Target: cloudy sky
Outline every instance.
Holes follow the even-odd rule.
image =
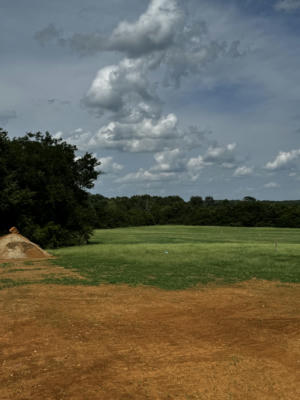
[[[248,195],[261,199],[300,199],[300,0],[31,0],[0,0],[0,126],[12,136],[21,136],[27,132],[46,131],[77,146],[80,153],[88,150],[100,158],[102,174],[93,191],[109,197],[138,194],[179,195],[186,199],[193,195],[209,196],[216,198],[238,199]]]

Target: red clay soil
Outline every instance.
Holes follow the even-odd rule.
[[[278,399],[300,399],[300,286],[254,281],[228,287],[209,287],[183,291],[165,291],[153,288],[104,285],[98,287],[50,286],[39,284],[0,290],[0,400],[152,400],[241,399],[245,400]]]

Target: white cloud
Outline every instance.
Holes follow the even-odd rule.
[[[223,146],[210,146],[204,154],[197,157],[193,157],[189,159],[186,165],[187,167],[188,175],[193,179],[191,180],[196,180],[199,176],[200,171],[204,168],[210,166],[216,166],[228,169],[234,168],[237,164],[235,151],[236,147],[236,143],[232,143],[221,147]]]
[[[231,164],[235,162],[235,155],[234,151],[236,148],[236,143],[232,143],[225,146],[224,147],[220,146],[210,146],[204,155],[203,160],[207,162],[215,163],[220,164]]]
[[[194,181],[198,179],[201,172],[205,167],[214,166],[219,166],[223,167],[224,162],[224,158],[230,158],[235,161],[234,151],[236,146],[235,144],[230,144],[223,147],[209,147],[203,156],[201,155],[188,159],[188,152],[178,148],[155,153],[154,156],[155,164],[147,170],[143,169],[140,169],[136,172],[127,174],[122,178],[120,178],[116,181],[122,183],[129,182],[147,182],[170,181],[176,179],[186,181],[190,180]],[[230,157],[229,157],[228,152],[230,153]]]
[[[173,141],[180,134],[177,128],[177,118],[174,114],[170,114],[157,119],[146,118],[137,123],[131,123],[111,122],[107,125],[103,127],[93,136],[89,140],[88,145],[92,148],[109,148],[129,152],[150,152],[167,149],[173,146]]]
[[[182,76],[199,74],[207,64],[213,62],[221,56],[238,57],[242,55],[239,49],[240,42],[236,39],[229,44],[225,41],[212,40],[209,36],[205,22],[199,19],[193,23],[188,23],[182,8],[177,0],[151,0],[148,9],[139,18],[136,22],[132,23],[125,21],[121,22],[108,39],[106,49],[117,50],[125,53],[129,57],[137,57],[144,58],[149,54],[153,60],[151,67],[156,68],[163,63],[165,67],[165,76],[164,81],[165,85],[174,84],[179,87]]]
[[[253,173],[253,169],[254,168],[245,166],[241,166],[237,168],[236,169],[233,175],[237,177],[244,176],[248,176],[252,174]]]
[[[300,9],[300,0],[279,0],[275,5],[275,9],[278,11],[292,12],[296,10]]]
[[[296,150],[292,150],[289,152],[279,152],[278,156],[275,159],[275,160],[266,164],[265,168],[269,170],[277,170],[286,168],[290,166],[294,160],[298,158],[300,155],[300,149],[294,149]]]
[[[109,149],[132,153],[145,152],[155,152],[161,155],[169,156],[176,153],[172,151],[180,148],[180,154],[201,147],[211,141],[206,137],[211,132],[204,129],[202,130],[198,127],[190,127],[184,130],[179,127],[177,117],[172,113],[156,119],[154,118],[145,118],[136,123],[112,121],[102,127],[94,133],[79,128],[68,134],[59,131],[53,136],[59,138],[63,138],[77,147],[82,150],[89,151],[96,151],[99,149]]]
[[[118,173],[124,168],[123,165],[117,163],[113,161],[113,157],[105,157],[97,159],[101,162],[101,165],[99,167],[100,171],[104,173],[111,173],[116,174]]]
[[[107,112],[111,113],[110,122],[99,129],[97,133],[90,138],[89,145],[94,148],[98,146],[128,152],[154,152],[170,150],[178,146],[182,149],[193,149],[202,146],[207,131],[195,126],[182,129],[178,126],[177,116],[173,113],[162,115],[162,102],[155,91],[155,85],[150,83],[150,73],[164,63],[166,67],[165,71],[168,77],[164,82],[173,81],[179,84],[180,78],[189,74],[198,72],[201,64],[213,59],[227,47],[223,42],[220,46],[215,40],[211,44],[201,39],[206,30],[202,23],[183,26],[183,12],[176,0],[152,0],[146,11],[135,23],[121,22],[108,40],[108,47],[125,52],[127,56],[118,64],[108,66],[99,70],[82,102],[89,108],[93,110],[100,116]],[[231,148],[221,150],[225,167],[232,167],[232,160],[229,155]]]
[[[186,168],[186,157],[184,153],[180,149],[176,148],[175,149],[157,153],[153,155],[156,163],[153,167],[151,167],[150,171],[171,172],[176,172],[178,173],[184,171]]]
[[[86,151],[90,149],[88,145],[88,143],[92,135],[90,131],[85,131],[81,128],[77,128],[72,132],[68,134],[63,133],[65,132],[60,131],[56,132],[53,136],[57,139],[61,138],[68,142],[69,143],[76,146],[78,149]]]
[[[187,167],[188,176],[194,181],[194,180],[198,179],[201,170],[207,166],[212,165],[212,163],[206,162],[204,160],[202,156],[200,155],[197,157],[190,158],[186,165]]]
[[[68,134],[59,131],[53,136],[56,138],[62,138],[82,150],[89,151],[96,151],[99,149],[113,149],[125,152],[137,153],[138,152],[155,152],[160,154],[160,158],[164,154],[169,156],[176,153],[171,151],[177,148],[181,148],[181,152],[201,147],[203,144],[209,142],[206,138],[207,131],[195,127],[191,127],[185,130],[179,129],[176,115],[172,113],[157,119],[145,118],[137,123],[121,122],[113,121],[104,126],[94,133],[79,128]]]
[[[188,159],[187,152],[177,148],[154,154],[154,160],[157,162],[147,171],[143,171],[143,176],[145,179],[145,173],[148,172],[148,179],[159,180],[160,178],[164,179],[173,178],[175,173],[178,178],[180,177],[185,180],[189,179],[194,180],[198,179],[200,173],[203,168],[214,165],[224,166],[224,159],[230,158],[230,159],[234,160],[234,156],[232,153],[235,148],[235,144],[230,144],[223,147],[209,147],[203,156],[201,155]],[[135,177],[141,179],[141,169]],[[229,157],[228,151],[230,155]]]
[[[151,0],[147,9],[135,22],[122,21],[106,39],[100,33],[87,35],[75,34],[68,39],[62,38],[62,33],[53,26],[36,35],[36,39],[55,40],[60,44],[88,54],[94,51],[115,50],[125,53],[126,57],[117,64],[110,65],[100,69],[92,83],[83,101],[85,106],[100,116],[109,114],[108,122],[94,134],[87,132],[72,132],[67,139],[81,148],[96,151],[100,148],[117,150],[125,152],[156,152],[156,163],[151,171],[187,170],[187,160],[181,156],[180,160],[174,156],[177,148],[184,152],[201,147],[208,132],[196,126],[181,128],[174,112],[163,116],[162,107],[163,103],[158,96],[155,86],[150,80],[160,67],[160,77],[166,75],[163,80],[166,85],[173,83],[179,86],[181,78],[197,74],[202,71],[202,67],[222,56],[240,57],[238,41],[232,41],[230,46],[225,40],[212,40],[208,34],[206,24],[200,19],[188,22],[180,1],[174,0]],[[234,144],[223,147],[211,146],[203,157],[204,165],[219,164],[226,168],[235,168]],[[189,168],[198,169],[201,161],[190,161]]]
[[[133,23],[122,21],[113,31],[108,43],[108,48],[125,52],[130,56],[138,56],[167,48],[173,41],[176,33],[182,24],[184,15],[176,0],[151,0],[151,1],[145,13],[141,15],[137,21]]]
[[[147,9],[135,22],[121,21],[108,37],[98,33],[88,33],[86,34],[76,33],[69,37],[63,37],[63,31],[59,30],[52,24],[41,30],[35,33],[34,37],[41,45],[45,45],[48,41],[55,41],[62,46],[68,46],[75,51],[82,55],[90,55],[100,51],[118,51],[126,53],[130,58],[139,57],[151,53],[164,50],[173,43],[175,35],[183,24],[184,20],[184,13],[181,7],[179,7],[177,0],[151,0]]]
[[[41,68],[41,82],[47,83],[48,92],[44,91],[46,100],[59,96],[58,88],[72,89],[72,108],[54,120],[51,109],[43,123],[56,128],[64,127],[85,126],[84,130],[71,133],[67,138],[81,149],[94,151],[101,155],[104,149],[127,152],[153,152],[154,161],[148,165],[150,155],[122,155],[122,160],[127,160],[129,171],[136,171],[142,166],[152,179],[158,179],[158,173],[190,174],[193,178],[203,170],[203,179],[208,174],[227,179],[215,190],[230,190],[238,181],[231,176],[245,176],[245,185],[250,175],[249,168],[255,165],[268,166],[260,173],[271,176],[278,182],[295,169],[291,169],[275,178],[273,171],[288,165],[293,161],[275,160],[279,149],[298,149],[297,136],[293,133],[300,123],[297,119],[299,90],[295,82],[299,82],[299,53],[297,49],[297,29],[286,29],[287,19],[280,13],[273,19],[260,12],[261,6],[255,9],[244,8],[239,1],[228,2],[203,0],[154,1],[148,0],[128,2],[103,0],[100,4],[120,6],[112,14],[98,12],[93,15],[94,24],[74,24],[75,20],[67,20],[64,33],[54,26],[50,26],[36,38],[44,44],[51,40],[64,46],[67,54],[62,57],[62,49],[49,48],[48,56],[57,56],[58,72],[45,81]],[[210,127],[219,143],[239,142],[239,151],[248,156],[239,162],[237,155],[226,146],[214,144],[205,152],[208,145],[201,130],[197,126],[193,131],[184,127],[186,123],[194,123],[206,127]],[[98,124],[81,110],[76,109],[76,96],[84,91],[83,86],[87,88],[86,105],[102,117]],[[276,3],[279,10],[295,9],[300,0],[273,0],[271,7]],[[78,53],[87,54],[103,53],[95,57],[76,59],[69,51],[70,47]],[[166,128],[162,124],[171,114],[177,119],[171,130]],[[181,83],[180,93],[167,86]],[[143,10],[140,14],[130,8],[136,3]],[[97,62],[99,73],[89,77],[88,86],[86,80],[91,71],[97,71]],[[253,168],[256,180],[261,179],[259,171]],[[72,34],[79,29],[86,34]],[[156,136],[151,135],[154,130],[159,131]],[[35,126],[41,125],[42,116]],[[30,121],[22,126],[31,126]],[[180,191],[188,190],[183,186]],[[291,185],[294,179],[288,179]],[[64,21],[63,17],[55,20]]]
[[[124,53],[128,59],[148,60],[148,69],[154,70],[163,64],[165,75],[163,81],[167,86],[173,84],[179,87],[182,77],[203,73],[203,68],[221,57],[230,58],[236,58],[241,56],[246,52],[240,50],[241,44],[239,40],[226,40],[222,37],[216,38],[209,34],[207,26],[203,19],[199,18],[191,22],[184,11],[183,3],[178,0],[150,0],[148,7],[135,22],[121,21],[109,36],[97,33],[75,33],[68,38],[64,37],[62,31],[58,29],[52,24],[38,32],[33,36],[42,45],[52,40],[62,47],[68,47],[82,55],[89,55],[105,51],[118,51]]]
[[[171,113],[167,115],[155,118],[144,118],[137,122],[129,121],[120,122],[116,121],[112,121],[100,128],[95,134],[87,133],[82,133],[83,137],[82,143],[85,148],[96,150],[99,148],[113,149],[125,152],[164,152],[175,148],[179,148],[183,151],[201,147],[207,141],[206,136],[209,132],[196,127],[191,127],[184,130],[178,126],[178,120],[175,114]],[[75,131],[69,138],[70,141],[78,144],[80,139]]]
[[[270,182],[266,184],[263,186],[266,188],[278,188],[281,186],[277,183],[273,182]]]
[[[83,101],[86,106],[94,110],[100,115],[106,111],[117,113],[119,118],[124,118],[131,122],[135,122],[146,116],[153,117],[157,117],[160,113],[161,107],[160,102],[156,95],[147,78],[148,64],[148,60],[138,59],[133,60],[125,58],[117,65],[110,65],[99,70],[96,77],[93,81]]]
[[[149,171],[143,169],[139,169],[137,172],[131,173],[128,174],[123,177],[116,180],[115,182],[118,183],[140,183],[149,182],[168,181],[171,179],[176,177],[176,174],[172,172],[157,172],[157,173]]]

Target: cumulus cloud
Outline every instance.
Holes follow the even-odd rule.
[[[123,21],[115,28],[110,37],[108,47],[111,49],[127,53],[128,57],[139,57],[142,55],[166,49],[173,43],[175,35],[183,24],[184,15],[176,0],[152,0],[149,5],[145,13],[141,15],[137,21],[133,23]]]
[[[235,161],[235,154],[234,150],[236,149],[236,143],[232,143],[225,146],[224,147],[220,146],[210,146],[206,152],[203,158],[204,161],[207,162],[216,163],[226,167],[234,165]]]
[[[177,0],[151,0],[145,12],[134,22],[121,21],[109,36],[98,32],[92,33],[75,33],[69,37],[64,37],[62,31],[57,29],[53,24],[38,32],[34,36],[37,41],[43,45],[51,40],[64,47],[68,47],[83,56],[90,55],[103,51],[117,51],[125,54],[127,58],[134,59],[138,58],[151,60],[150,69],[156,68],[163,64],[165,71],[164,84],[179,86],[182,77],[200,73],[205,66],[222,56],[234,58],[239,57],[244,54],[240,49],[240,40],[231,41],[211,39],[205,22],[199,19],[188,23],[181,2]]]
[[[145,119],[136,124],[130,123],[110,122],[98,130],[95,134],[79,128],[68,134],[57,132],[54,137],[62,137],[69,142],[84,150],[95,151],[99,148],[106,149],[113,149],[126,152],[152,152],[165,151],[173,148],[175,143],[184,143],[184,132],[178,129],[177,124],[177,118],[174,114],[170,114],[157,119],[159,120]]]
[[[174,146],[174,140],[184,134],[177,129],[177,119],[174,114],[170,114],[155,121],[151,119],[144,119],[140,122],[135,124],[129,123],[111,122],[99,129],[95,134],[89,131],[84,131],[81,127],[68,134],[58,131],[55,135],[56,138],[62,137],[69,142],[85,150],[92,150],[96,151],[97,148],[112,149],[128,152],[151,152],[170,149]]]
[[[179,148],[175,148],[155,153],[154,156],[155,164],[147,170],[143,169],[140,169],[136,172],[128,174],[123,178],[119,178],[118,182],[132,182],[136,181],[140,182],[149,181],[161,181],[172,180],[176,177],[185,180],[185,181],[190,179],[194,181],[198,179],[201,172],[204,168],[211,166],[224,167],[224,160],[231,160],[232,163],[236,163],[234,151],[236,146],[235,144],[231,144],[221,147],[222,146],[209,147],[205,153],[196,157],[188,158],[188,150],[184,150]]]
[[[126,53],[129,57],[134,58],[157,51],[164,50],[172,44],[176,33],[181,25],[183,25],[184,15],[182,10],[179,6],[177,0],[151,0],[145,12],[140,16],[136,22],[121,21],[109,36],[98,33],[90,33],[86,34],[76,33],[68,38],[63,38],[63,32],[59,30],[52,24],[34,34],[35,39],[42,45],[52,40],[56,40],[58,44],[65,46],[67,45],[72,49],[82,55],[90,55],[100,51],[118,51]]]
[[[201,172],[204,168],[211,166],[223,167],[224,156],[227,159],[227,152],[233,153],[235,149],[235,144],[230,144],[223,147],[209,147],[205,153],[196,157],[188,158],[188,152],[179,148],[158,152],[153,155],[155,164],[147,170],[142,168],[135,172],[130,173],[121,178],[116,181],[122,183],[147,182],[172,181],[176,179],[185,181],[189,180],[194,181],[198,179]],[[231,159],[235,162],[235,156],[231,155]]]
[[[156,85],[151,79],[160,67],[161,82],[166,86],[174,85],[179,87],[183,77],[200,73],[204,67],[221,56],[237,57],[241,56],[238,40],[229,44],[225,41],[220,42],[210,39],[206,24],[200,20],[188,23],[181,2],[176,0],[150,0],[148,7],[135,22],[121,21],[109,36],[98,33],[81,34],[77,33],[67,38],[52,24],[35,34],[35,38],[42,46],[49,41],[55,41],[62,46],[67,46],[82,55],[92,54],[101,51],[117,51],[123,53],[125,57],[118,63],[106,66],[98,71],[81,103],[98,117],[108,116],[107,122],[94,133],[78,129],[63,138],[85,150],[111,149],[126,152],[153,152],[155,163],[149,170],[141,169],[137,172],[125,175],[124,181],[157,181],[172,178],[174,173],[185,174],[195,179],[202,167],[210,165],[221,165],[225,168],[232,168],[236,166],[234,153],[235,143],[224,147],[211,146],[204,155],[189,159],[187,153],[208,143],[207,136],[210,132],[197,126],[181,127],[175,113],[163,114],[163,103],[157,92]]]
[[[213,165],[211,164],[213,163],[204,161],[204,160],[203,156],[199,155],[198,157],[194,157],[189,159],[186,165],[187,169],[188,176],[194,181],[194,180],[198,179],[200,173],[202,169],[208,166]]]
[[[182,172],[185,168],[185,155],[180,149],[176,148],[175,149],[162,152],[157,152],[159,153],[154,154],[154,158],[156,162],[156,163],[151,169],[151,171],[156,171],[167,172],[165,171],[171,172],[169,171],[176,172]]]
[[[278,11],[292,12],[300,9],[300,0],[279,0],[275,5],[275,9]]]
[[[166,149],[173,145],[173,141],[178,134],[177,125],[177,118],[173,113],[155,120],[148,118],[143,119],[141,122],[135,123],[130,123],[110,122],[108,125],[104,126],[90,139],[88,143],[90,147],[98,147],[114,149],[129,152],[151,152]]]
[[[178,170],[182,169],[183,161],[186,160],[186,154],[189,150],[201,147],[205,143],[209,143],[206,137],[210,132],[191,127],[185,130],[179,129],[177,118],[174,114],[168,114],[167,116],[163,116],[157,120],[145,119],[136,124],[130,123],[110,122],[101,128],[95,133],[78,128],[68,134],[61,131],[54,134],[54,138],[62,138],[82,150],[95,152],[99,149],[107,149],[116,150],[133,153],[143,152],[154,153],[155,166],[152,170]]]
[[[210,146],[207,150],[204,155],[200,155],[197,157],[190,158],[187,163],[187,171],[190,177],[195,181],[199,176],[199,174],[203,168],[210,166],[216,166],[224,168],[234,168],[237,162],[236,157],[235,148],[236,150],[236,143],[232,143],[224,146]]]
[[[115,181],[117,183],[140,183],[151,182],[168,181],[175,178],[176,174],[172,172],[154,172],[148,171],[144,169],[140,169],[136,172],[130,173],[120,178]]]
[[[107,174],[109,173],[116,174],[120,172],[124,168],[123,165],[122,165],[118,163],[113,160],[113,157],[104,157],[97,160],[101,162],[101,165],[99,167],[100,171]]]
[[[195,180],[199,177],[199,174],[203,168],[215,165],[215,166],[224,167],[224,163],[229,165],[229,160],[233,166],[236,162],[236,157],[234,152],[236,147],[235,143],[224,146],[210,146],[204,154],[196,157],[188,158],[188,149],[179,148],[175,148],[161,152],[154,153],[154,159],[156,163],[149,169],[149,173],[166,172],[181,174],[185,174],[185,176]],[[225,168],[229,167],[225,164]]]
[[[277,183],[273,182],[270,182],[266,184],[263,186],[266,188],[278,188],[281,186]]]
[[[201,147],[206,140],[209,133],[207,130],[193,127],[182,129],[178,126],[178,120],[175,114],[171,113],[156,119],[154,118],[144,118],[138,122],[125,121],[125,122],[112,121],[100,128],[96,133],[86,132],[82,130],[76,130],[67,137],[69,141],[88,149],[95,150],[98,148],[113,149],[125,152],[161,152],[174,149],[179,146],[183,151]]]
[[[106,148],[113,148],[123,151],[135,152],[144,151],[156,151],[170,149],[170,146],[177,146],[180,139],[180,145],[186,148],[200,147],[205,137],[208,132],[196,126],[191,126],[183,130],[179,128],[177,116],[173,113],[162,115],[162,103],[156,94],[154,86],[148,81],[148,74],[153,60],[145,59],[131,59],[125,58],[117,65],[112,65],[99,70],[83,101],[86,107],[93,110],[99,115],[109,112],[112,116],[111,122],[99,129],[90,142],[91,146],[101,145]]]
[[[92,133],[88,131],[86,131],[81,128],[78,128],[73,131],[67,134],[61,131],[56,132],[53,136],[54,138],[58,139],[62,139],[73,145],[75,145],[78,149],[82,150],[87,151],[91,150],[88,145],[88,143],[92,135]]]
[[[18,118],[17,117],[16,111],[12,110],[0,110],[0,122],[3,126],[7,124],[10,120]]]
[[[160,115],[161,109],[161,103],[155,93],[154,87],[150,83],[147,77],[147,73],[149,66],[148,60],[138,59],[133,60],[125,58],[117,65],[110,65],[99,70],[88,91],[83,101],[84,105],[94,110],[99,115],[106,111],[118,114],[118,118],[126,119],[131,122],[135,122],[146,116],[154,118]]]
[[[296,150],[292,150],[289,152],[285,152],[281,151],[277,156],[274,161],[268,162],[265,167],[266,169],[271,170],[277,170],[284,169],[290,167],[293,163],[293,161],[300,157],[300,149],[294,149]]]
[[[248,176],[252,174],[253,172],[253,168],[251,167],[243,166],[239,166],[241,167],[237,167],[233,174],[235,177]]]
[[[118,63],[100,69],[82,101],[83,105],[100,117],[108,115],[108,120],[95,134],[79,128],[67,135],[60,134],[66,140],[84,150],[95,151],[102,149],[109,149],[127,152],[154,152],[154,165],[147,170],[143,169],[127,174],[116,181],[121,183],[134,182],[154,182],[172,180],[178,175],[195,181],[204,167],[215,166],[228,169],[237,167],[235,143],[221,146],[206,139],[210,132],[197,126],[181,127],[176,115],[172,112],[164,115],[163,104],[151,79],[158,68],[164,77],[161,82],[166,86],[173,85],[179,87],[182,77],[199,74],[203,68],[221,56],[240,57],[239,41],[230,42],[211,40],[205,23],[200,20],[187,23],[183,9],[178,0],[151,0],[145,12],[134,22],[123,21],[106,37],[99,33],[83,35],[77,34],[65,39],[60,31],[51,24],[44,30],[36,33],[35,37],[42,45],[51,39],[64,46],[68,46],[81,54],[91,54],[98,51],[119,51],[126,56]],[[107,169],[114,173],[120,172],[122,166],[114,162],[110,156],[101,160],[101,171]],[[189,156],[190,151],[203,147],[204,143],[210,145],[204,154],[193,157]],[[247,174],[241,168],[239,174]]]

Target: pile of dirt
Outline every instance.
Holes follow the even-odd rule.
[[[33,243],[25,237],[20,234],[16,233],[10,233],[10,234],[0,237],[0,259],[3,260],[10,259],[43,258],[48,258],[52,256],[37,245]]]

